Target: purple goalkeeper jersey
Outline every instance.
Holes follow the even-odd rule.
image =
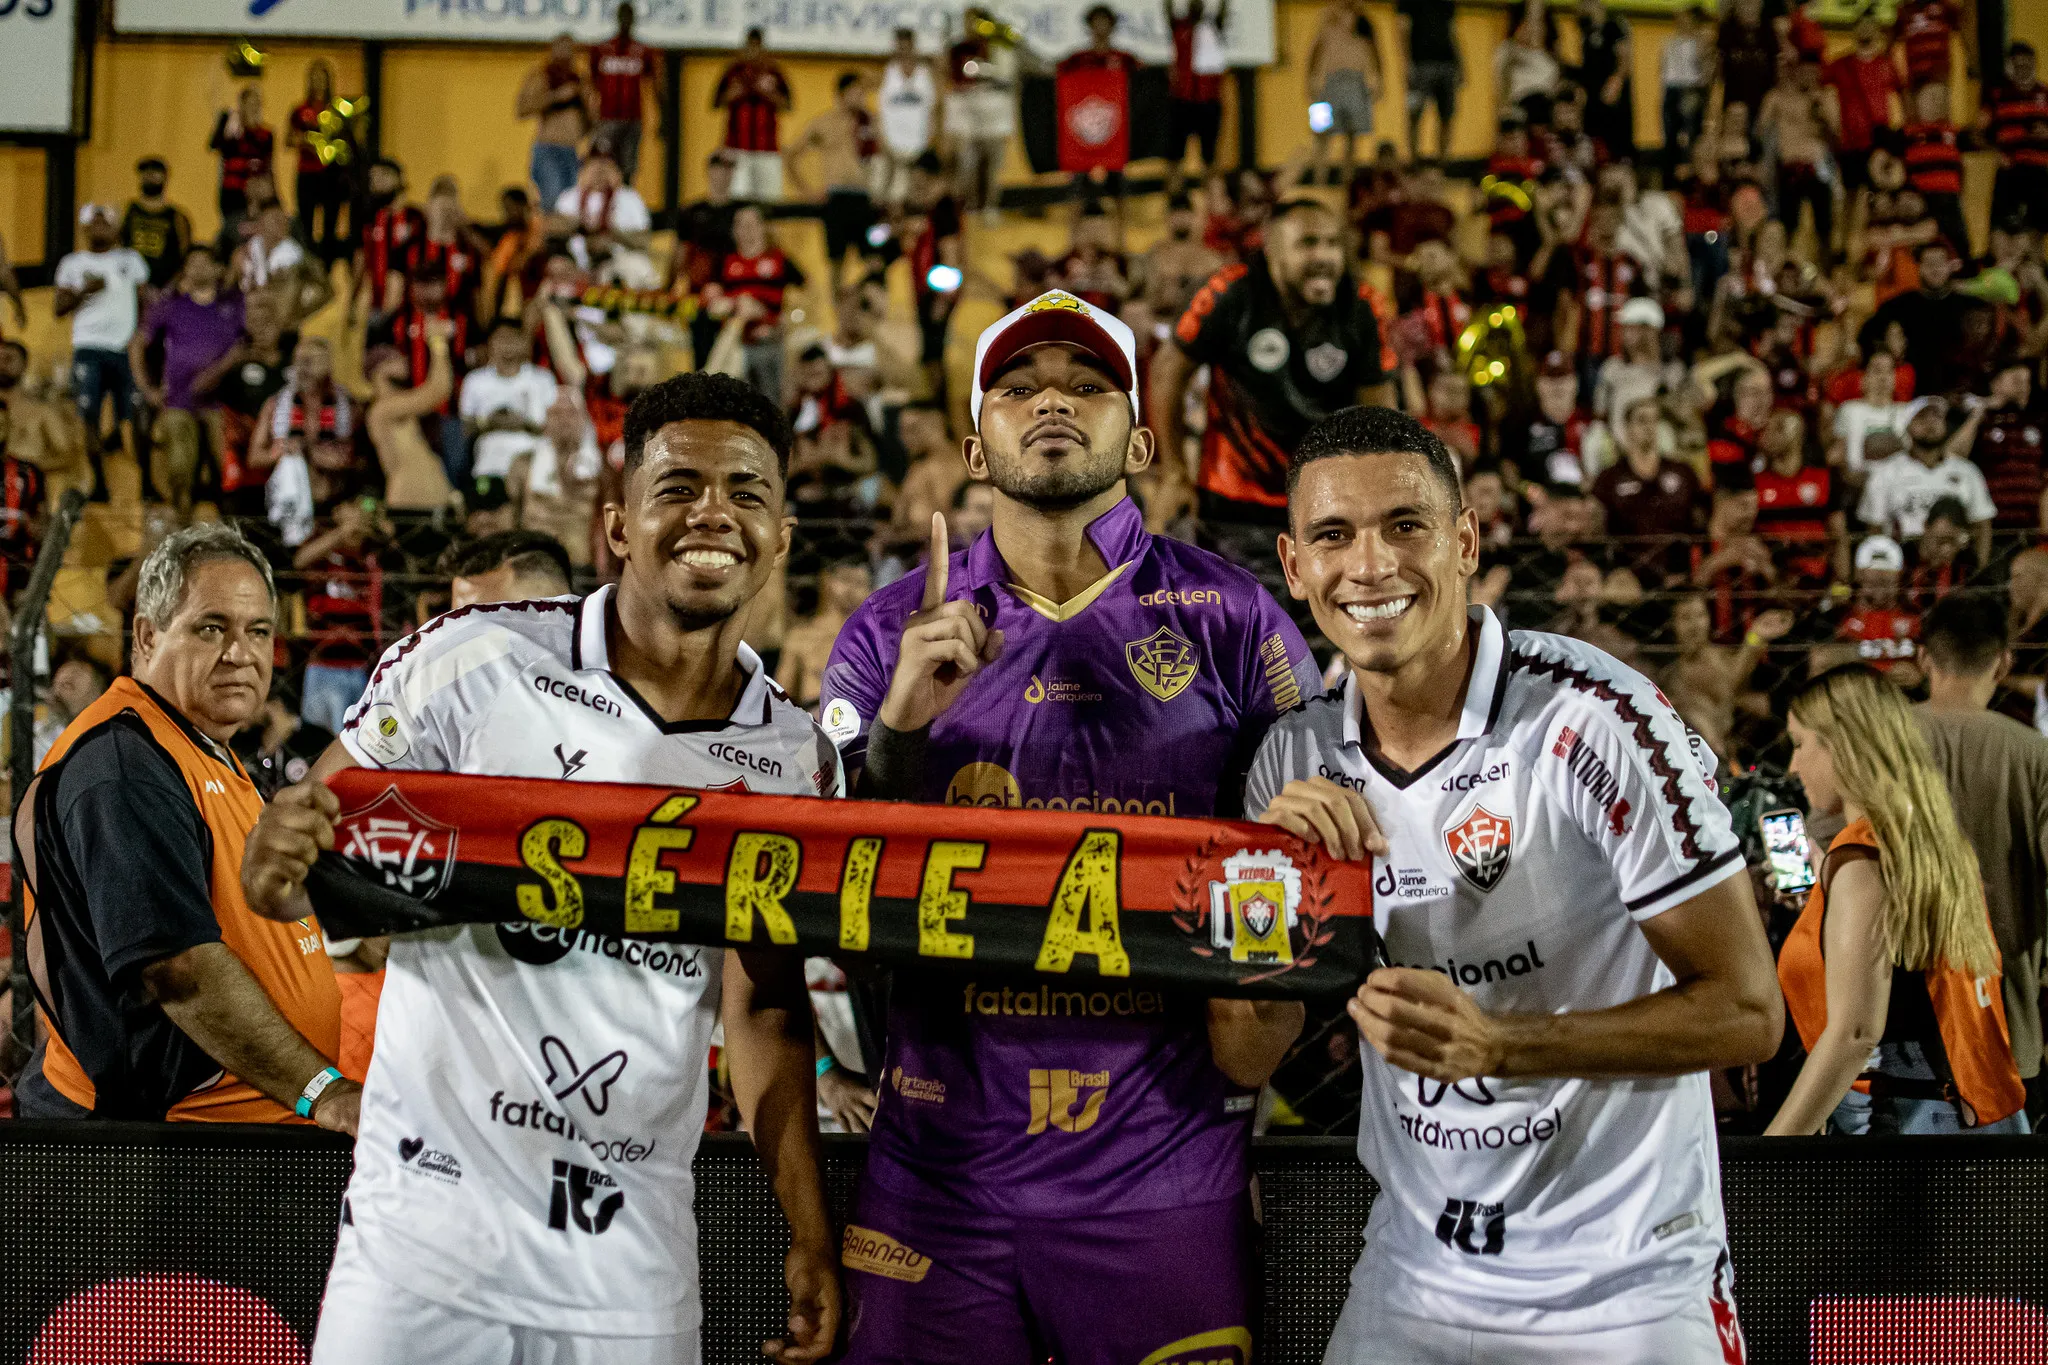
[[[1072,601],[1057,605],[1014,585],[989,531],[951,558],[948,599],[967,599],[1006,637],[1002,657],[978,675],[931,730],[920,799],[937,803],[1194,816],[1238,813],[1244,771],[1273,717],[1322,691],[1313,660],[1296,626],[1250,574],[1207,552],[1145,532],[1141,512],[1126,498],[1086,531],[1111,572]],[[941,973],[898,973],[891,995],[887,1053],[867,1169],[878,1185],[907,1196],[948,1199],[992,1212],[1032,1218],[1175,1208],[1231,1197],[1247,1185],[1246,1143],[1253,1097],[1225,1080],[1209,1055],[1204,1002],[1080,972],[1060,987],[1025,988]],[[855,768],[894,671],[904,622],[920,608],[925,574],[920,570],[874,594],[842,628],[823,678],[822,723]]]

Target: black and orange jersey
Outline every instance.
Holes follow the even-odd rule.
[[[1291,325],[1262,255],[1223,268],[1199,290],[1175,327],[1175,341],[1193,361],[1212,367],[1198,486],[1225,500],[1278,508],[1286,505],[1286,474],[1291,452],[1315,421],[1357,402],[1359,389],[1382,382],[1399,367],[1390,343],[1391,311],[1375,291],[1347,278],[1340,282],[1334,304],[1311,313],[1304,325]]]

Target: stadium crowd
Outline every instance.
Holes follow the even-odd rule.
[[[182,524],[226,520],[259,546],[288,604],[269,701],[232,742],[266,795],[302,777],[357,701],[382,650],[452,604],[589,589],[618,575],[600,508],[620,496],[627,407],[665,375],[695,368],[739,376],[785,410],[796,437],[787,486],[798,525],[784,586],[749,618],[747,637],[797,704],[813,707],[838,632],[868,595],[918,567],[934,512],[961,546],[989,527],[993,492],[962,467],[966,397],[948,371],[963,296],[1018,304],[1055,287],[1121,317],[1138,337],[1145,409],[1164,456],[1133,489],[1151,531],[1213,548],[1261,577],[1341,674],[1274,559],[1290,452],[1318,417],[1361,400],[1415,415],[1453,451],[1484,541],[1474,595],[1511,626],[1570,635],[1646,672],[1713,752],[1780,943],[1804,897],[1772,890],[1755,816],[1799,801],[1785,719],[1813,674],[1858,659],[1931,707],[2004,712],[1979,767],[2039,760],[2048,732],[2048,410],[2040,396],[2048,336],[2048,90],[2025,43],[1989,55],[1976,116],[1956,121],[1952,0],[1907,0],[1889,30],[1866,14],[1845,46],[1783,0],[1734,0],[1719,20],[1687,10],[1661,53],[1662,149],[1636,146],[1630,25],[1596,0],[1579,4],[1575,63],[1560,56],[1559,13],[1531,2],[1495,58],[1503,115],[1484,165],[1454,165],[1369,144],[1386,62],[1407,62],[1411,149],[1435,107],[1441,155],[1465,76],[1444,5],[1401,0],[1401,51],[1383,55],[1360,6],[1334,0],[1308,66],[1315,143],[1279,170],[1217,164],[1223,12],[1169,4],[1173,157],[1163,210],[1119,174],[1079,177],[1063,253],[989,251],[1018,73],[1046,67],[990,14],[970,8],[956,43],[928,58],[906,31],[878,81],[849,70],[831,110],[791,128],[789,83],[755,32],[716,85],[723,143],[707,160],[709,193],[660,226],[633,184],[662,57],[634,37],[629,5],[606,43],[556,42],[507,112],[534,123],[530,184],[504,187],[498,222],[472,221],[454,179],[431,167],[333,157],[333,73],[320,64],[276,131],[253,83],[215,125],[222,232],[198,240],[158,157],[141,162],[133,201],[78,210],[82,246],[56,268],[55,309],[71,326],[69,359],[0,341],[0,536],[10,603],[25,586],[58,491],[75,487],[104,502],[135,477],[144,507],[140,548],[108,569],[109,608],[133,612],[143,558]],[[1355,1123],[1357,1036],[1341,1013],[1314,1018],[1268,1092],[1264,1123],[1330,1133]],[[1986,860],[2017,1062],[2039,1118],[2041,882],[1996,874]],[[819,964],[821,1104],[859,1130],[874,1106],[843,981]],[[36,687],[38,758],[119,674],[125,660],[58,635]],[[1752,1070],[1717,1078],[1725,1123],[1760,1130],[1790,1086],[1797,1051],[1776,1084]],[[1972,233],[1961,194],[1965,147],[1998,155],[1988,232]],[[828,273],[808,279],[778,238],[803,214],[823,219]],[[1125,64],[1107,9],[1060,71]],[[355,361],[305,323],[331,307],[345,310]],[[375,946],[336,955],[340,971],[374,975]],[[1814,860],[1841,821],[1809,813]]]

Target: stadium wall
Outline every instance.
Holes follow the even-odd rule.
[[[308,1128],[0,1123],[0,1365],[128,1365],[175,1360],[202,1365],[303,1365],[331,1252],[350,1157],[346,1140]],[[2015,1365],[2048,1357],[2048,1147],[2031,1138],[1743,1139],[1722,1144],[1725,1203],[1741,1317],[1756,1365],[1839,1365],[1880,1360]],[[1263,1225],[1260,1362],[1313,1365],[1341,1306],[1374,1187],[1343,1139],[1294,1139],[1255,1143]],[[759,1341],[780,1331],[786,1309],[780,1270],[787,1233],[746,1138],[706,1137],[696,1165],[707,1365],[759,1361]],[[841,1218],[850,1205],[865,1143],[827,1138],[827,1199]]]

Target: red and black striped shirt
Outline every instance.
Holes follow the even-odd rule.
[[[752,296],[762,307],[765,315],[747,327],[744,339],[750,342],[769,339],[779,325],[785,292],[788,288],[802,286],[805,276],[778,247],[770,246],[757,256],[745,256],[735,252],[727,255],[720,266],[716,281],[724,294]]]
[[[1958,130],[1952,122],[1909,123],[1902,131],[1906,143],[1904,157],[1910,187],[1922,195],[1957,195],[1961,193],[1963,164],[1959,146]]]
[[[386,339],[408,358],[411,386],[417,387],[426,381],[430,365],[427,326],[430,316],[453,323],[453,333],[449,341],[451,362],[456,381],[449,397],[437,411],[445,416],[454,413],[455,395],[459,394],[470,337],[470,326],[467,318],[444,307],[438,314],[428,315],[410,303],[393,316]]]
[[[593,45],[589,52],[590,73],[598,95],[598,116],[599,120],[639,122],[643,116],[642,82],[650,76],[656,56],[653,50],[640,42],[615,37],[605,42]]]
[[[1971,458],[1982,472],[1996,510],[1994,526],[1998,529],[2034,530],[2041,525],[2040,506],[2043,483],[2044,440],[2048,440],[2048,413],[2032,408],[2008,408],[1989,409],[1981,421]]]
[[[721,77],[718,89],[727,114],[727,126],[724,145],[728,150],[754,152],[775,152],[779,150],[778,124],[781,108],[790,101],[789,87],[781,69],[773,63],[756,63],[742,61],[731,64]]]
[[[1622,352],[1618,316],[1639,278],[1639,270],[1632,259],[1618,252],[1602,257],[1587,248],[1579,252],[1578,270],[1581,302],[1584,310],[1579,332],[1579,350],[1582,355],[1595,356],[1618,355]]]
[[[411,243],[425,235],[426,229],[424,214],[415,207],[393,203],[377,210],[363,231],[364,270],[370,286],[371,308],[381,307],[387,277],[394,265],[402,268]]]
[[[1894,27],[1895,39],[1904,49],[1908,85],[1916,89],[1932,82],[1948,82],[1951,70],[1950,38],[1960,25],[1961,7],[1956,0],[1902,0],[1898,7]]]
[[[1803,578],[1825,578],[1829,570],[1827,550],[1830,514],[1838,509],[1839,492],[1827,466],[1805,466],[1788,477],[1768,468],[1754,475],[1757,506],[1754,525],[1757,535],[1775,547],[1791,547],[1786,567]]]
[[[237,193],[244,192],[251,176],[270,170],[272,164],[274,136],[271,130],[260,125],[244,128],[238,136],[230,137],[227,133],[227,114],[223,112],[218,121],[209,146],[221,156],[221,189]]]
[[[1990,93],[1984,103],[1990,117],[1989,138],[2005,165],[2048,166],[2048,84],[2037,82],[2025,91],[2013,86],[2004,86]]]
[[[423,268],[440,270],[445,280],[449,307],[465,318],[474,318],[476,297],[480,289],[482,262],[460,239],[448,242],[437,242],[423,234],[414,238],[404,252],[402,259],[405,274],[410,277]]]

